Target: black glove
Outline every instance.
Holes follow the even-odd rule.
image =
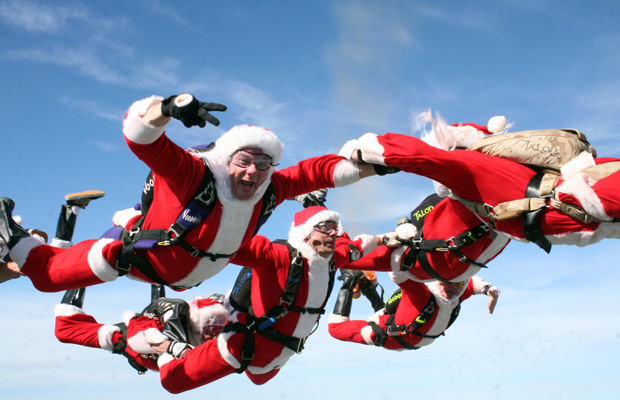
[[[172,117],[179,120],[187,127],[198,126],[205,127],[207,121],[216,127],[220,124],[219,120],[210,114],[209,111],[227,111],[227,106],[216,103],[207,103],[198,101],[193,95],[188,94],[169,96],[162,101],[161,108],[162,114],[167,117]]]
[[[305,208],[312,206],[323,206],[326,201],[327,189],[321,189],[302,195],[296,196],[295,199],[304,205],[302,206]]]
[[[393,167],[385,166],[377,164],[373,164],[374,169],[377,174],[378,175],[382,176],[388,174],[393,174],[398,172],[401,171],[398,167]]]

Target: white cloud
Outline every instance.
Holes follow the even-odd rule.
[[[58,33],[66,28],[68,23],[73,20],[82,21],[86,21],[90,19],[89,12],[79,4],[72,4],[71,7],[63,6],[51,6],[44,4],[28,1],[12,1],[4,4],[0,4],[0,18],[6,23],[31,32],[44,33]]]

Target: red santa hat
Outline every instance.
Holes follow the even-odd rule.
[[[248,125],[237,125],[232,128],[221,136],[215,143],[215,147],[213,151],[219,154],[221,158],[227,161],[233,153],[241,149],[253,147],[259,148],[272,159],[272,164],[278,164],[282,156],[284,146],[273,132],[261,127]]]
[[[189,312],[189,317],[192,328],[195,332],[202,332],[203,328],[207,326],[224,326],[228,319],[229,313],[227,309],[223,304],[223,300],[224,296],[220,295],[210,295],[208,298],[196,297],[189,302],[190,309]]]
[[[482,125],[474,123],[456,123],[448,125],[439,114],[436,118],[432,117],[430,111],[421,114],[418,118],[419,123],[432,122],[432,130],[422,139],[432,146],[441,148],[445,150],[452,150],[456,148],[467,148],[475,144],[486,135],[503,132],[508,128],[507,119],[503,116],[495,116],[489,119],[487,125]]]
[[[495,116],[488,120],[487,125],[481,125],[473,123],[457,123],[449,125],[455,127],[460,127],[467,126],[472,127],[484,134],[489,135],[502,132],[506,128],[507,124],[506,118],[503,116]]]
[[[340,222],[339,214],[322,206],[310,206],[295,214],[293,222],[289,231],[289,242],[294,245],[302,242],[311,235],[316,225],[322,222],[329,221],[335,221],[338,225],[338,235],[343,235],[344,230]]]

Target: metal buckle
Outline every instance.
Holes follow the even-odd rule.
[[[167,231],[166,233],[167,233],[169,240],[170,241],[172,241],[180,236],[180,234],[174,229],[174,225],[171,225]]]
[[[132,237],[135,235],[140,232],[140,227],[132,227],[129,231],[129,236]]]
[[[297,348],[296,353],[300,355],[304,347],[306,340],[306,338],[303,338],[299,339]]]

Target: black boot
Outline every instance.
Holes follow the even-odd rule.
[[[374,311],[378,311],[384,308],[385,304],[381,295],[377,291],[377,287],[381,285],[374,284],[368,279],[364,276],[365,277],[360,278],[358,282],[360,289],[361,293],[368,298]],[[383,289],[382,292],[383,295]]]
[[[12,217],[12,213],[15,205],[14,201],[9,198],[3,197],[0,200],[0,244],[3,244],[7,246],[9,251],[11,249],[23,238],[32,236],[27,231],[16,223],[15,222]]]
[[[334,308],[333,313],[345,317],[349,317],[351,311],[353,296],[353,290],[359,279],[364,274],[360,271],[351,270],[345,269],[341,269],[341,275],[339,278],[344,282],[339,292]]]
[[[61,212],[60,212],[57,226],[56,231],[56,238],[62,240],[70,242],[72,239],[77,218],[77,216],[72,210],[71,206],[64,204],[61,207]]]
[[[56,232],[56,238],[67,242],[71,242],[73,236],[78,214],[74,212],[73,207],[78,207],[83,209],[93,200],[104,196],[104,191],[91,190],[90,191],[86,191],[75,193],[65,195],[66,204],[63,204],[59,216]]]
[[[85,288],[81,288],[77,289],[73,289],[66,291],[61,302],[63,304],[67,304],[72,305],[79,308],[83,307],[84,298],[85,294]]]

